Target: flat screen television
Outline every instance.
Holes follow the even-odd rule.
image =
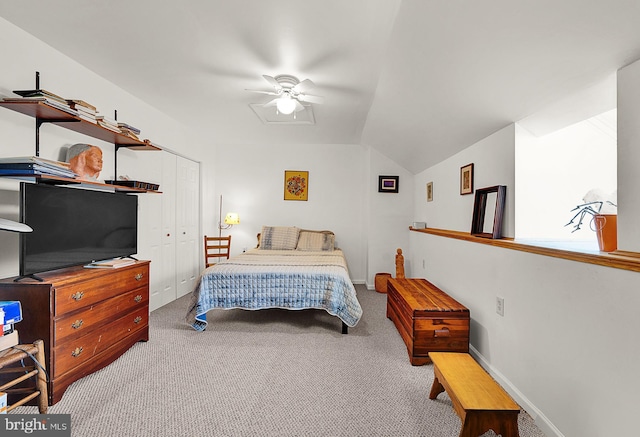
[[[20,234],[20,276],[33,276],[37,273],[114,258],[131,256],[137,253],[137,221],[138,217],[137,196],[117,193],[22,182],[20,188],[21,201],[20,206],[21,221],[33,228],[33,232]]]

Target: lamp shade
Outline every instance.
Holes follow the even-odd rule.
[[[239,224],[240,222],[239,214],[231,212],[226,214],[224,221],[225,224],[234,225]]]
[[[276,106],[279,112],[286,115],[293,113],[296,107],[296,102],[289,94],[285,94],[284,96],[279,98],[276,103]]]

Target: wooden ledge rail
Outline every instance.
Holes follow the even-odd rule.
[[[495,239],[491,239],[473,236],[469,233],[457,231],[432,228],[418,229],[408,227],[412,231],[434,235],[488,245],[527,252],[547,256],[559,258],[580,262],[633,271],[640,272],[640,253],[635,252],[619,251],[607,253],[588,253],[552,248],[520,243],[511,238]]]

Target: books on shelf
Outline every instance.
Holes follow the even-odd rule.
[[[82,100],[67,100],[70,108],[76,111],[78,116],[82,119],[90,122],[94,124],[98,124],[96,118],[98,112],[96,107]]]
[[[141,133],[140,129],[137,128],[130,125],[126,123],[118,122],[118,127],[122,130],[126,130],[131,132],[135,134],[135,135],[139,135]]]
[[[137,260],[130,258],[120,258],[118,259],[114,259],[95,262],[88,264],[83,267],[87,268],[118,268],[123,267],[134,264]]]
[[[121,133],[120,129],[119,129],[117,121],[114,120],[109,118],[102,115],[96,115],[97,124],[107,129],[117,133]]]
[[[13,90],[14,93],[23,97],[19,99],[6,98],[2,101],[9,102],[21,102],[26,100],[31,101],[40,101],[45,104],[69,113],[73,115],[77,115],[77,111],[71,108],[67,100],[49,91],[42,89],[35,90]]]
[[[39,89],[35,90],[14,90],[13,92],[23,97],[44,97],[51,100],[56,101],[60,103],[68,106],[67,100],[53,93],[43,89]]]
[[[57,176],[69,178],[76,178],[77,174],[71,170],[68,163],[50,160],[44,158],[33,156],[19,157],[0,158],[0,175],[6,176],[35,175],[44,175]]]
[[[28,101],[35,102],[42,102],[42,103],[57,109],[61,110],[70,114],[76,116],[78,115],[77,111],[71,108],[67,105],[51,99],[44,97],[23,97],[21,98],[3,98],[2,100],[3,102],[12,103],[17,102],[19,103]]]

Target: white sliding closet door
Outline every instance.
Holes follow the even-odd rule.
[[[150,304],[151,308],[158,308],[176,299],[176,193],[177,174],[176,169],[177,155],[162,150],[162,182],[160,186],[162,193],[162,214],[161,218],[162,226],[161,241],[162,241],[160,265],[153,269],[160,274],[160,283],[161,285],[158,296],[150,296],[151,301]]]
[[[200,197],[199,190],[199,163],[190,160],[182,157],[177,157],[177,179],[176,218],[176,263],[177,285],[177,298],[191,292],[199,276],[200,270],[200,257],[202,250],[202,243],[199,236],[199,201]]]

